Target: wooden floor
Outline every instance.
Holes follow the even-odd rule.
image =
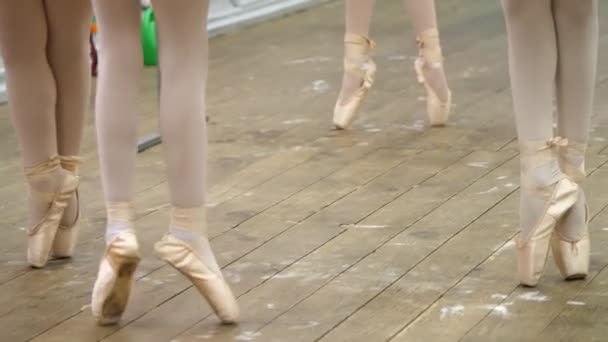
[[[167,190],[161,146],[138,155],[137,204],[137,228],[145,256],[137,274],[134,295],[120,326],[100,328],[93,322],[89,306],[91,290],[103,248],[104,214],[92,124],[87,129],[81,192],[85,213],[77,254],[71,262],[55,262],[43,270],[31,270],[25,262],[25,192],[16,139],[11,129],[6,106],[0,108],[1,155],[0,214],[5,225],[0,231],[0,341],[290,341],[606,341],[608,332],[608,140],[608,99],[604,95],[608,90],[608,26],[602,27],[596,108],[588,162],[587,194],[592,210],[591,235],[593,243],[591,273],[586,281],[564,283],[552,262],[537,289],[521,289],[515,281],[513,239],[517,228],[518,162],[508,78],[504,23],[496,0],[438,0],[447,69],[456,102],[452,121],[447,128],[431,129],[425,124],[423,89],[416,85],[412,65],[415,54],[413,35],[400,1],[379,1],[373,35],[377,41],[376,60],[379,66],[376,84],[353,131],[332,132],[329,120],[341,79],[343,1],[333,0],[315,9],[212,40],[209,88],[210,139],[209,220],[213,246],[240,303],[243,322],[237,326],[222,326],[187,281],[152,255],[152,245],[168,229]],[[156,90],[154,70],[147,71],[141,135],[156,131]],[[602,19],[608,18],[608,9],[602,5]]]

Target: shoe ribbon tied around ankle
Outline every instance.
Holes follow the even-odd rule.
[[[425,32],[424,37],[420,36],[416,36],[416,44],[418,52],[418,60],[421,65],[427,65],[432,69],[436,69],[442,67],[444,58],[441,50],[438,43],[432,44],[428,44],[426,40],[438,40],[438,33],[432,32]],[[431,49],[425,54],[424,52],[427,47]]]
[[[375,67],[369,55],[370,50],[373,50],[376,46],[375,42],[366,37],[360,36],[347,36],[344,42],[345,44],[345,49],[344,70],[347,72],[363,79],[363,83],[361,87],[358,91],[361,92],[362,88],[369,89],[374,84]]]
[[[567,147],[569,144],[568,139],[560,137],[555,137],[546,141],[529,142],[521,145],[521,156],[522,170],[521,183],[522,187],[543,197],[550,196],[550,190],[549,186],[569,177],[560,170],[558,163],[558,149]],[[555,163],[557,164],[553,167],[554,173],[550,175],[546,175],[541,179],[530,175],[534,175],[534,170],[545,165]]]
[[[566,147],[570,144],[569,143],[568,139],[564,138],[558,136],[551,139],[546,142],[546,146],[543,148],[541,148],[541,150],[548,149],[554,149],[562,147]]]

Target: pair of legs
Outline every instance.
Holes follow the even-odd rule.
[[[71,256],[76,238],[75,230],[59,228],[73,228],[78,215],[78,206],[75,188],[77,183],[76,172],[85,116],[88,104],[90,77],[88,50],[88,35],[92,16],[90,3],[85,0],[42,0],[22,1],[0,0],[0,48],[5,66],[11,118],[21,144],[23,161],[30,189],[29,247],[28,258],[31,264],[38,267],[45,266],[49,252],[57,256]]]
[[[429,98],[427,108],[432,125],[443,125],[447,119],[451,99],[451,95],[443,68],[441,51],[438,34],[435,4],[435,0],[405,0],[405,5],[413,23],[417,38],[419,53],[419,58],[416,66],[420,82],[425,84]],[[375,71],[375,66],[369,57],[369,53],[374,44],[368,39],[375,0],[346,0],[345,70],[342,83],[342,88],[339,95],[336,111],[354,112],[359,108],[345,109],[339,108],[339,106],[348,106],[349,99],[359,96],[363,97],[373,82],[373,75]],[[338,119],[336,125],[340,128],[345,128],[353,119]],[[349,114],[335,113],[336,116],[349,116]],[[359,103],[352,107],[359,107]]]
[[[588,263],[587,213],[585,195],[578,186],[584,178],[584,155],[588,138],[593,99],[597,59],[598,35],[598,0],[571,1],[567,0],[502,0],[508,30],[510,71],[518,137],[521,149],[522,177],[520,220],[520,277],[525,278],[526,261],[522,255],[530,251],[530,244],[544,250],[548,237],[553,236],[553,252],[562,273],[567,277],[582,277],[587,273]],[[536,274],[531,279],[521,281],[527,285],[534,285],[540,276],[543,253],[537,253],[536,261],[528,260]],[[580,253],[573,255],[566,255],[559,241],[577,245]],[[554,95],[557,103],[557,138],[553,134]],[[545,226],[541,223],[549,211],[558,222]],[[578,184],[572,187],[571,180]]]
[[[206,151],[205,91],[207,78],[208,48],[207,26],[208,0],[183,0],[177,1],[157,0],[152,2],[155,11],[160,48],[159,55],[161,75],[160,108],[160,125],[169,181],[170,199],[173,209],[168,235],[155,246],[159,256],[188,277],[225,322],[235,321],[237,314],[236,303],[223,277],[211,250],[207,236],[204,203],[205,203]],[[100,42],[103,47],[99,56],[99,83],[96,104],[96,115],[102,179],[107,211],[106,253],[102,261],[93,293],[92,312],[102,324],[117,323],[126,307],[135,268],[139,260],[138,246],[133,225],[131,206],[134,196],[135,167],[137,138],[136,129],[139,84],[143,67],[140,26],[140,0],[92,0],[99,25]]]

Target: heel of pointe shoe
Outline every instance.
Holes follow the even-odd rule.
[[[211,267],[208,267],[202,259],[193,251],[189,245],[168,233],[163,239],[155,244],[155,250],[159,258],[167,263],[174,268],[191,281],[200,294],[205,298],[216,314],[221,319],[224,324],[233,324],[238,321],[239,313],[238,305],[232,291],[221,273],[213,272]]]
[[[73,221],[68,224],[60,224],[56,234],[52,249],[52,256],[55,258],[69,258],[73,256],[79,232],[80,206],[80,199],[78,189],[76,189],[74,193],[77,208],[76,209],[76,216]],[[80,163],[80,157],[74,156],[59,156],[61,165],[63,169],[72,173],[73,175],[78,176],[78,167]]]
[[[92,313],[99,325],[109,325],[118,323],[122,316],[128,303],[132,286],[134,282],[135,271],[140,261],[139,248],[135,234],[129,231],[119,234],[107,245],[105,254],[100,264],[98,275],[93,289],[91,307]]]
[[[427,100],[427,112],[429,116],[429,121],[432,127],[436,127],[445,126],[449,118],[451,105],[452,97],[451,91],[448,91],[448,97],[446,102],[441,102],[437,96],[432,92],[427,94],[431,94]]]
[[[345,101],[338,99],[334,108],[333,120],[334,126],[338,129],[347,129],[354,121],[357,113],[373,84],[377,67],[369,55],[371,50],[375,47],[375,43],[367,37],[351,34],[346,34],[345,43],[344,72],[352,74],[362,79],[362,85]]]
[[[580,213],[574,210],[584,210],[584,218],[580,221],[572,221],[569,216],[560,222],[552,239],[552,252],[557,266],[561,274],[565,280],[576,280],[585,279],[589,272],[590,256],[590,239],[588,234],[589,212],[589,208],[583,192],[579,198],[580,204],[571,209],[569,215],[574,215],[574,217],[581,217]],[[568,141],[565,145],[560,148],[559,155],[560,168],[570,177],[579,184],[583,182],[586,177],[585,166],[585,161],[586,143],[572,141]]]
[[[50,205],[47,212],[40,221],[35,226],[28,230],[28,243],[27,258],[30,265],[35,268],[42,268],[46,265],[51,255],[53,243],[68,200],[76,190],[80,179],[76,176],[68,173],[63,178],[62,183],[57,193],[52,194],[48,193],[38,193],[37,196],[50,197]],[[59,163],[57,158],[52,158],[48,162],[25,171],[28,177],[35,177],[50,171],[57,167]]]
[[[439,34],[436,28],[434,28],[421,33],[417,38],[417,43],[419,54],[414,64],[418,82],[424,85],[427,95],[427,113],[431,126],[437,127],[446,125],[450,115],[452,100],[452,95],[449,89],[446,101],[441,101],[432,87],[428,83],[424,75],[424,66],[427,65],[431,68],[441,68],[443,65],[443,58],[439,42]],[[425,48],[429,48],[432,53],[425,54]]]
[[[550,238],[549,236],[523,244],[518,244],[517,249],[518,273],[520,284],[525,286],[532,287],[537,285],[544,271],[549,250]]]
[[[556,264],[562,276],[567,280],[576,280],[585,279],[588,274],[589,270],[590,241],[588,235],[576,242],[572,242],[561,239],[558,234],[554,234],[551,241],[552,251]]]
[[[51,256],[54,258],[61,259],[70,258],[74,255],[80,229],[79,224],[75,223],[74,225],[70,226],[59,226],[56,235],[52,248]]]
[[[52,249],[52,256],[56,258],[71,258],[74,254],[75,249],[80,229],[79,223],[80,217],[80,208],[78,208],[75,220],[72,224],[67,226],[59,225],[53,244]],[[80,200],[78,191],[76,188],[75,194],[77,204]]]
[[[567,178],[563,178],[557,183],[554,191],[550,198],[545,212],[535,228],[529,241],[518,240],[517,247],[518,271],[519,279],[521,285],[532,287],[536,286],[544,271],[551,243],[551,239],[557,224],[556,218],[559,219],[577,202],[579,188],[577,184]]]

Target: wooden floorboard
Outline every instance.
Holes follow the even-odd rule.
[[[208,215],[210,236],[219,261],[240,303],[243,318],[238,326],[221,326],[203,299],[182,276],[152,255],[152,245],[166,232],[168,220],[167,187],[161,144],[137,156],[136,223],[144,258],[137,272],[133,297],[120,325],[112,327],[97,327],[90,314],[90,296],[104,242],[104,210],[91,106],[84,139],[81,193],[84,211],[78,252],[72,261],[53,262],[44,270],[30,270],[25,261],[25,191],[18,144],[10,123],[7,106],[0,106],[0,132],[5,140],[0,152],[0,176],[7,181],[0,185],[0,211],[6,228],[0,231],[0,341],[172,341],[504,341],[603,341],[607,331],[608,296],[605,290],[608,280],[608,195],[604,181],[608,175],[608,102],[601,95],[608,90],[608,62],[598,64],[597,96],[587,164],[590,175],[586,183],[591,210],[592,272],[586,281],[564,282],[551,262],[538,289],[523,289],[516,285],[513,239],[517,229],[519,167],[508,75],[506,36],[499,3],[485,0],[447,0],[437,1],[446,65],[455,103],[449,127],[431,130],[425,123],[423,88],[416,83],[412,64],[416,55],[413,33],[400,2],[378,2],[372,34],[378,45],[374,55],[379,68],[377,80],[352,131],[332,131],[330,117],[341,80],[343,19],[343,1],[331,0],[315,8],[211,40],[209,87],[207,97],[209,116],[209,168]],[[144,72],[139,133],[143,137],[158,130],[156,70]],[[600,57],[608,51],[608,27],[601,26]],[[608,8],[601,7],[601,18],[608,16]]]

